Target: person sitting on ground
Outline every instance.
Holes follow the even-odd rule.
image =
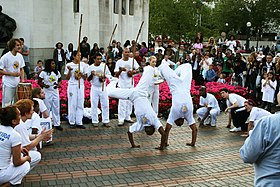
[[[45,94],[43,89],[39,87],[35,88],[33,88],[32,91],[32,97],[33,99],[38,101],[39,105],[40,112],[39,115],[42,115],[43,118],[48,118],[49,116],[49,114],[46,106],[43,100],[44,98],[45,100]]]
[[[227,105],[227,109],[226,107],[225,112],[230,112],[229,114],[229,118],[227,128],[230,128],[231,126],[231,119],[233,122],[234,128],[230,129],[230,132],[238,132],[242,130],[243,131],[247,131],[247,126],[245,123],[249,115],[249,113],[245,110],[244,106],[244,102],[247,100],[241,96],[234,93],[229,93],[229,90],[225,88],[224,88],[220,90],[220,91],[222,98],[226,99]]]
[[[200,103],[199,103],[202,107],[197,110],[197,115],[198,113],[200,123],[200,127],[206,124],[206,125],[211,124],[212,127],[216,127],[216,121],[217,117],[220,113],[220,108],[217,100],[213,94],[207,93],[205,85],[200,88]],[[211,117],[211,123],[210,120],[209,120]]]
[[[53,131],[52,129],[50,130],[43,129],[39,135],[29,135],[27,128],[28,128],[30,121],[26,121],[32,118],[33,110],[33,101],[29,99],[23,99],[18,101],[17,101],[15,105],[19,109],[21,118],[20,121],[19,125],[16,126],[15,129],[21,136],[22,145],[21,146],[29,151],[29,156],[31,157],[31,161],[30,163],[31,169],[33,168],[40,162],[41,158],[41,154],[37,151],[36,152],[36,147],[42,140],[47,141],[50,137],[52,135]]]
[[[25,148],[21,148],[21,143],[22,143],[20,134],[13,129],[19,124],[20,120],[20,111],[13,104],[4,108],[0,108],[0,119],[1,123],[0,128],[0,161],[1,159],[0,166],[0,187],[4,187],[12,185],[20,185],[23,178],[30,170],[30,166],[31,158],[28,153],[28,152]]]
[[[255,123],[256,125],[257,120],[259,120],[263,117],[266,116],[271,115],[271,113],[261,108],[256,107],[256,104],[250,99],[244,102],[244,106],[246,109],[250,114],[249,118],[248,119],[249,123],[248,124],[248,128],[247,132],[242,135],[246,137],[249,136],[250,131],[253,130]]]

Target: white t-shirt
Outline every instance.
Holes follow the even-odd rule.
[[[208,105],[206,106],[208,107],[212,107],[210,108],[220,110],[220,108],[217,100],[214,95],[213,95],[209,93],[207,93],[206,96],[206,98],[205,98],[201,96],[200,97],[200,103],[198,103],[202,106]]]
[[[274,102],[274,98],[275,90],[277,85],[277,81],[275,79],[274,81],[270,80],[269,80],[270,84],[273,88],[272,88],[267,84],[264,86],[262,85],[263,94],[262,99],[262,101],[265,101],[273,103]]]
[[[75,75],[74,74],[77,70],[78,72],[78,64],[73,63],[75,62],[71,62],[67,64],[65,68],[64,74],[67,75],[69,71],[67,67],[69,66],[74,70],[71,70],[70,80],[69,78],[68,83],[68,84],[73,85],[77,85],[79,84],[77,79],[75,79]],[[80,71],[82,74],[86,74],[88,70],[87,67],[89,66],[83,62],[80,62]],[[82,85],[84,84],[84,80],[82,77],[80,80],[80,84]]]
[[[183,64],[179,66],[175,69],[175,73],[183,80],[184,87],[188,93],[190,93],[192,78],[192,68],[191,64],[187,63],[186,63],[184,64]]]
[[[126,61],[125,61],[122,59],[118,60],[115,67],[114,72],[118,72],[120,67],[127,69],[125,70],[127,71],[122,71],[120,75],[119,74],[119,79],[118,84],[120,88],[132,88],[133,86],[131,82],[132,82],[132,77],[128,77],[127,72],[131,70],[132,70],[132,66],[133,60],[134,59],[130,58]],[[139,66],[136,60],[134,60],[134,70],[138,69],[139,67]]]
[[[58,89],[53,89],[55,88],[53,87],[58,85],[58,81],[61,76],[60,72],[58,70],[58,75],[56,75],[53,71],[49,74],[48,72],[42,71],[39,75],[39,77],[43,79],[43,83],[50,86],[49,88],[44,88],[45,93],[47,90],[47,92],[49,91],[53,91],[57,92]]]
[[[162,125],[153,109],[152,109],[151,105],[149,101],[146,97],[140,97],[134,100],[134,102],[135,113],[137,120],[138,121],[129,127],[129,132],[134,133],[134,132],[138,132],[144,130],[144,127],[147,126],[153,125],[157,131]]]
[[[37,101],[38,101],[39,105],[39,109],[41,113],[42,113],[47,110],[47,108],[43,100],[38,98],[32,98]]]
[[[41,119],[39,115],[35,112],[32,114],[32,118],[31,119],[27,119],[28,123],[25,123],[28,125],[27,129],[30,135],[31,133],[32,135],[32,128],[34,128],[38,129],[38,134],[42,131],[41,124],[40,126]]]
[[[5,169],[10,166],[11,161],[12,151],[12,147],[14,147],[20,144],[21,144],[21,137],[19,133],[15,131],[12,127],[0,125],[0,165],[0,171],[1,169]]]
[[[175,65],[175,63],[168,59],[168,60],[163,59],[161,63],[167,63],[169,65]]]
[[[9,50],[9,52],[2,56],[0,60],[0,69],[1,69],[7,72],[20,72],[20,68],[23,68],[25,65],[24,59],[20,53],[17,53],[15,57]],[[16,77],[11,76],[3,75],[2,82],[5,86],[10,87],[17,87],[20,81],[20,76]]]
[[[260,119],[265,116],[271,115],[271,113],[266,110],[265,110],[261,108],[256,107],[252,107],[252,109],[250,113],[249,120],[251,122],[253,122]]]
[[[20,146],[24,147],[30,144],[31,144],[31,142],[29,138],[29,133],[27,129],[27,128],[31,126],[31,120],[28,121],[28,120],[24,122],[21,120],[20,119],[20,124],[15,127],[14,129],[20,134],[22,143],[22,145]]]
[[[102,75],[103,75],[104,71],[104,68],[105,64],[103,63],[102,63],[98,66],[96,66],[93,64],[89,66],[87,74],[89,78],[89,75],[90,77],[92,71],[95,71],[95,77],[94,75],[91,81],[90,80],[92,87],[98,88],[101,88],[102,86],[102,81],[101,83],[97,75],[99,74]],[[106,66],[105,75],[108,79],[111,79],[111,73],[109,69],[106,64]],[[104,88],[106,87],[105,85]]]
[[[236,102],[238,103],[238,107],[240,107],[244,106],[244,101],[245,103],[246,99],[239,95],[232,93],[228,95],[230,96],[229,97],[226,102],[227,102],[227,105],[228,107],[232,105]]]

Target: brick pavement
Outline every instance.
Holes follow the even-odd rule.
[[[240,137],[240,133],[229,133],[225,127],[227,123],[227,116],[223,113],[219,116],[217,127],[209,127],[199,128],[197,143],[195,148],[185,146],[185,144],[191,140],[191,131],[185,124],[181,127],[175,127],[171,130],[169,143],[170,145],[165,151],[159,151],[154,149],[159,143],[159,133],[156,133],[152,136],[147,136],[143,133],[135,134],[135,141],[141,145],[141,149],[131,149],[126,135],[128,124],[123,127],[116,127],[117,121],[112,119],[110,128],[102,127],[95,128],[88,124],[86,130],[76,129],[71,129],[64,123],[64,132],[55,132],[54,139],[55,145],[43,149],[43,158],[40,164],[25,177],[22,186],[28,187],[45,186],[67,186],[71,187],[96,186],[195,186],[253,186],[253,181],[254,173],[252,165],[242,163],[239,154],[239,150],[244,141],[244,137]]]

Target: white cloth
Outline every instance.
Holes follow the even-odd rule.
[[[15,131],[12,127],[0,125],[0,161],[1,159],[0,166],[0,170],[7,168],[10,164],[11,163],[12,147],[14,147],[20,144],[21,144],[21,137],[19,133]]]
[[[4,183],[5,183],[9,182],[10,184],[15,185],[21,184],[22,179],[27,175],[30,170],[30,163],[26,161],[26,162],[19,166],[15,167],[13,163],[10,163],[8,167],[0,170],[0,185]]]
[[[274,102],[274,98],[275,90],[277,85],[277,81],[276,80],[274,81],[269,80],[269,81],[273,88],[271,88],[267,83],[265,86],[261,86],[263,87],[263,92],[262,101],[266,101],[272,103]]]
[[[173,65],[174,67],[175,63],[174,62],[168,59],[168,60],[163,59],[161,63],[167,63],[169,65]]]
[[[184,64],[183,64],[177,67],[179,68],[176,68],[175,73],[182,79],[184,86],[185,90],[186,88],[187,93],[190,93],[192,78],[193,78],[192,73],[192,68],[191,64],[187,63],[186,63]]]
[[[213,108],[215,109],[211,109],[209,112],[210,117],[211,115],[211,123],[212,125],[216,124],[217,116],[220,114],[220,110]],[[196,112],[200,119],[202,119],[207,111],[208,109],[205,107],[204,107],[197,109],[197,111]],[[207,117],[204,122],[204,124],[207,124]]]
[[[188,93],[189,87],[188,83],[192,77],[186,78],[187,75],[182,71],[180,71],[181,73],[181,77],[183,78],[178,77],[177,74],[166,64],[164,63],[159,66],[159,70],[161,74],[167,82],[170,89],[170,91],[172,95],[172,105],[169,116],[166,122],[173,126],[175,120],[182,118],[186,119],[189,125],[191,125],[195,123],[195,121],[193,117],[193,104],[191,96],[189,92]],[[187,86],[187,88],[185,89],[181,89],[185,87]],[[189,66],[185,66],[186,69]],[[187,73],[188,71],[184,72]]]
[[[20,72],[20,68],[23,68],[25,65],[24,59],[20,53],[18,53],[14,56],[10,51],[1,57],[0,62],[0,69],[1,69],[7,72]],[[16,77],[11,76],[3,75],[2,80],[2,84],[6,85],[8,87],[13,87],[11,88],[17,87],[20,81],[20,76]]]
[[[232,93],[231,94],[230,92],[229,97],[226,102],[228,107],[231,106],[236,102],[238,103],[238,107],[240,107],[244,106],[244,101],[245,103],[246,99],[239,95]]]
[[[95,75],[100,75],[103,76],[104,72],[104,69],[105,63],[103,63],[98,66],[93,65],[95,64],[90,65],[87,72],[88,77],[90,76],[92,71],[95,71],[95,74],[90,82],[92,86],[92,87],[99,88],[101,91],[102,89],[102,81],[101,83],[98,76]],[[110,80],[112,79],[112,77],[111,73],[109,69],[106,64],[105,76]],[[106,88],[106,86],[104,86],[104,91]]]
[[[78,85],[79,83],[79,82],[76,78],[75,80],[75,72],[78,72],[78,67],[79,65],[74,63],[75,62],[71,62],[66,65],[64,73],[66,77],[67,73],[68,75],[69,69],[66,67],[70,66],[73,70],[71,70],[70,80],[69,78],[68,82],[68,85]],[[83,62],[80,62],[80,72],[83,74],[86,74],[88,70],[87,67],[89,66]],[[80,80],[80,85],[84,85],[84,79],[81,78]]]
[[[27,129],[31,126],[31,120],[26,120],[24,123],[21,119],[20,122],[17,126],[16,125],[14,129],[20,134],[21,138],[21,142],[22,142],[21,146],[24,147],[30,144],[31,144],[31,142],[29,138],[30,133],[29,133]]]
[[[272,114],[266,110],[265,110],[261,108],[256,107],[252,107],[249,118],[248,117],[250,123],[251,122],[255,122],[256,120],[260,120],[262,117],[267,116]]]
[[[37,101],[38,101],[39,105],[40,114],[41,113],[42,113],[46,111],[47,109],[47,108],[43,100],[38,98],[32,98]]]
[[[209,114],[211,117],[211,124],[216,124],[216,121],[217,117],[220,113],[220,108],[217,100],[213,94],[207,93],[205,98],[201,96],[200,97],[200,101],[199,105],[204,107],[199,108],[196,112],[198,115],[200,119],[202,119],[207,111],[208,109],[206,108],[211,107],[211,111],[210,109]]]
[[[16,99],[16,88],[11,88],[7,86],[6,87],[3,83],[2,88],[2,107],[5,107],[10,105],[14,103],[15,103]]]
[[[67,94],[68,98],[68,119],[70,124],[73,125],[82,125],[82,121],[84,110],[84,86],[85,85],[81,84],[79,89],[78,84],[68,84]]]
[[[153,80],[149,86],[148,89],[148,98],[151,103],[152,107],[156,114],[158,114],[159,100],[159,85],[155,85],[154,82],[160,79],[160,74],[157,68],[155,66],[154,71]],[[144,72],[147,71],[147,70],[149,66],[145,66],[144,68]]]

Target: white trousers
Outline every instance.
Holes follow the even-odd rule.
[[[129,88],[116,88],[117,81],[111,81],[109,85],[107,87],[107,92],[109,97],[117,98],[119,99],[118,108],[118,121],[120,122],[124,122],[124,120],[131,120],[131,118],[130,116],[132,112],[132,103],[130,100],[134,93],[134,90]]]
[[[92,86],[91,89],[91,111],[92,123],[98,123],[98,104],[100,99],[101,108],[102,112],[102,122],[105,123],[109,123],[109,100],[106,88],[105,88],[103,92],[102,91],[99,87],[96,87]]]
[[[148,98],[151,103],[153,109],[158,116],[159,102],[159,86],[157,85],[155,85],[154,89],[149,92],[149,96]]]
[[[78,85],[70,85],[68,84],[67,94],[68,96],[68,119],[70,124],[73,125],[82,125],[82,121],[84,110],[84,85],[80,84],[80,88],[79,90]]]
[[[220,114],[220,111],[217,109],[213,109],[215,108],[211,109],[209,113],[211,117],[211,124],[216,124],[216,120],[218,115]],[[200,108],[195,112],[198,114],[198,115],[200,119],[202,119],[207,111],[207,108],[206,107],[202,107]]]
[[[41,160],[41,153],[37,151],[30,150],[29,153],[30,158],[31,156],[30,169],[31,171]]]
[[[0,170],[0,185],[4,183],[5,183],[9,182],[10,184],[15,185],[21,184],[22,179],[25,177],[30,170],[30,163],[26,161],[25,163],[19,166],[15,167],[13,163],[10,163],[9,167],[8,165],[8,168]]]
[[[49,114],[52,112],[52,119],[54,126],[60,126],[60,106],[59,93],[57,89],[54,93],[54,91],[49,91],[46,89],[44,89],[46,99],[45,97],[44,102],[48,110]]]
[[[16,99],[16,87],[13,88],[5,86],[2,82],[3,86],[2,87],[2,107],[5,107],[11,105],[11,104],[15,103]]]

